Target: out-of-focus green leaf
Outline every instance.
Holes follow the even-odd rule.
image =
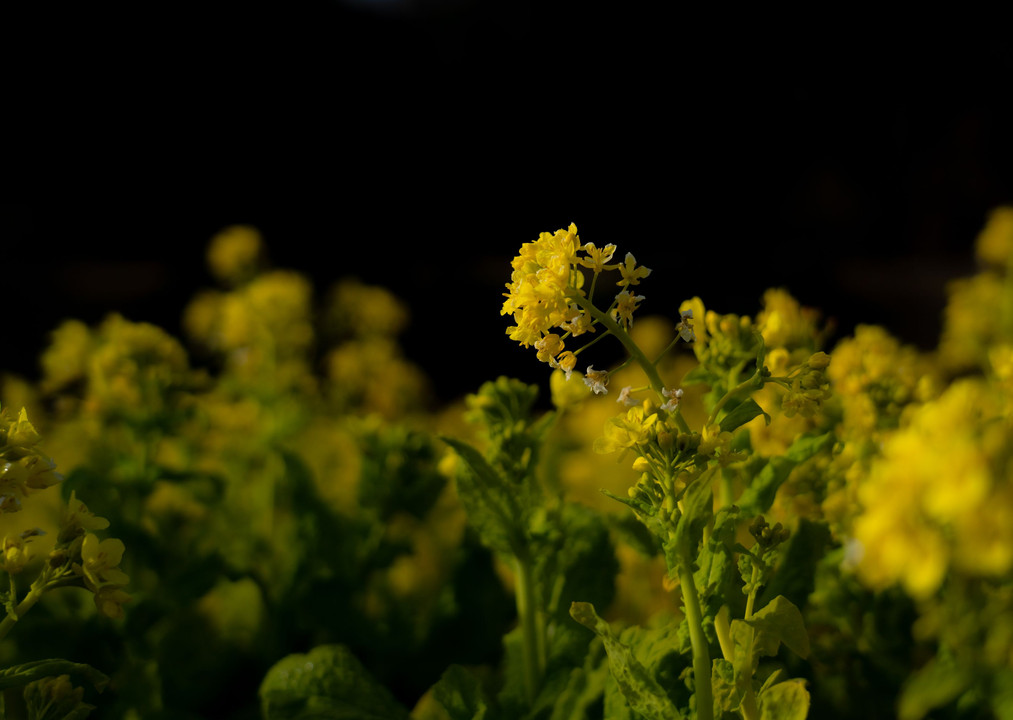
[[[753,517],[767,512],[773,503],[778,489],[787,479],[791,472],[796,466],[832,445],[834,441],[832,432],[818,435],[803,435],[796,439],[783,456],[773,457],[756,475],[736,503],[741,508],[744,517]]]
[[[500,716],[476,677],[459,665],[451,665],[433,688],[434,697],[445,709],[452,720],[494,720]]]
[[[796,529],[791,533],[778,568],[758,599],[760,605],[768,605],[777,595],[783,595],[802,609],[815,588],[818,566],[831,542],[830,531],[826,525],[801,518]]]
[[[810,704],[810,698],[803,679],[794,679],[775,684],[759,695],[758,700],[758,706],[760,713],[760,720],[807,720]]]
[[[968,668],[962,668],[948,658],[936,657],[912,675],[904,685],[898,704],[898,719],[903,720],[920,720],[928,715],[932,710],[945,705],[954,700],[970,687],[974,679]]]
[[[569,613],[573,618],[600,637],[608,655],[611,672],[632,709],[645,717],[654,720],[682,720],[682,716],[674,704],[661,686],[634,655],[630,648],[617,638],[608,624],[597,615],[593,606],[588,603],[574,602]]]
[[[458,473],[458,495],[465,508],[470,523],[486,546],[498,552],[516,555],[521,553],[523,546],[523,528],[521,524],[521,509],[517,506],[508,484],[477,449],[467,443],[453,438],[443,437],[444,441],[454,450],[465,463],[470,472]]]
[[[408,720],[408,712],[396,702],[389,692],[373,678],[352,653],[343,645],[321,645],[305,654],[290,655],[277,662],[266,674],[259,691],[263,720]]]
[[[564,688],[552,701],[552,713],[548,720],[585,720],[589,708],[602,698],[609,673],[609,668],[603,645],[599,638],[595,638],[590,644],[583,666],[571,670]]]
[[[358,487],[359,502],[362,507],[376,510],[382,519],[387,519],[399,512],[406,512],[420,519],[424,518],[439,496],[445,484],[445,478],[437,469],[438,456],[432,440],[426,435],[397,426],[367,427],[360,434],[362,475]]]
[[[31,682],[48,677],[62,675],[77,675],[86,679],[97,689],[102,692],[110,681],[106,675],[87,664],[77,663],[62,659],[45,659],[20,664],[8,667],[0,671],[0,690],[23,686]]]

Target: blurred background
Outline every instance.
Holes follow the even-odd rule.
[[[348,275],[388,287],[411,305],[414,320],[404,339],[407,354],[431,374],[439,399],[451,399],[502,373],[544,382],[544,367],[506,338],[499,310],[511,259],[521,244],[575,221],[583,242],[613,243],[656,271],[642,286],[643,312],[674,315],[680,300],[699,294],[716,311],[754,314],[765,287],[781,286],[836,320],[840,335],[859,322],[883,323],[904,340],[930,349],[937,339],[946,280],[974,272],[972,244],[990,208],[1013,199],[1013,51],[993,23],[919,31],[868,17],[811,23],[803,35],[783,29],[791,18],[705,17],[702,12],[617,5],[594,11],[579,4],[493,0],[334,0],[282,4],[226,3],[53,11],[37,7],[3,11],[11,97],[26,89],[43,96],[42,104],[12,104],[15,116],[54,128],[40,144],[9,134],[11,149],[27,146],[44,184],[0,205],[0,234],[6,304],[3,369],[33,376],[48,333],[66,316],[97,322],[111,310],[179,332],[181,310],[195,290],[213,284],[203,262],[210,236],[231,224],[252,224],[265,235],[273,265],[305,271],[322,293],[332,281]]]

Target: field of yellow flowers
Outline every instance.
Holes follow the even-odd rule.
[[[4,374],[0,388],[0,688],[5,719],[218,720],[361,718],[375,720],[595,720],[1012,719],[1013,708],[1013,208],[997,208],[977,238],[978,273],[950,285],[942,335],[932,353],[905,346],[884,327],[864,324],[834,343],[818,310],[800,305],[785,288],[771,288],[753,308],[727,308],[721,297],[685,299],[675,317],[641,316],[640,305],[673,268],[645,266],[636,248],[581,239],[576,226],[532,235],[503,273],[502,344],[524,347],[531,366],[543,364],[549,392],[506,375],[490,378],[462,401],[434,408],[429,380],[398,344],[410,318],[405,303],[386,289],[350,279],[316,290],[303,273],[269,266],[262,237],[251,226],[228,227],[212,239],[205,258],[218,286],[199,291],[182,310],[184,337],[114,313],[94,326],[71,318],[54,329],[39,356],[38,382]],[[606,343],[625,360],[610,367]]]

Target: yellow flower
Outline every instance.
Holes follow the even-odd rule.
[[[624,290],[616,296],[617,306],[613,313],[613,318],[627,329],[632,325],[633,319],[632,314],[637,310],[639,302],[645,299],[643,295],[635,296],[631,295],[628,291]]]
[[[96,607],[100,613],[112,619],[120,619],[124,616],[123,605],[131,600],[131,596],[120,587],[113,585],[108,585],[97,589],[94,593],[93,599]]]
[[[2,554],[0,554],[0,567],[11,575],[20,573],[31,558],[25,546],[25,539],[19,535],[13,536],[9,535],[4,538],[2,549]]]
[[[558,354],[564,349],[564,344],[558,334],[551,333],[546,335],[534,343],[537,352],[536,356],[539,361],[551,363],[553,359]]]
[[[986,224],[978,236],[976,244],[976,254],[982,261],[1001,268],[1006,268],[1013,253],[1013,206],[1003,206],[995,209],[990,213]]]
[[[819,340],[820,333],[817,328],[819,313],[813,309],[805,308],[784,289],[768,289],[763,296],[763,310],[756,316],[756,324],[762,335],[767,348],[786,348],[790,350],[801,348],[813,349]]]
[[[589,256],[578,260],[581,266],[591,269],[596,275],[605,269],[605,264],[609,262],[612,258],[616,249],[615,244],[607,244],[603,249],[597,249],[593,243],[588,243],[582,248]]]
[[[45,393],[59,390],[84,377],[87,371],[87,360],[92,350],[92,336],[88,327],[80,321],[72,320],[63,323],[51,333],[51,342],[39,359],[42,370],[42,388]]]
[[[566,379],[568,382],[576,365],[576,355],[571,351],[565,351],[556,358],[558,368],[564,371],[566,375]]]
[[[571,304],[570,294],[580,292],[584,275],[576,269],[576,254],[579,244],[576,226],[571,224],[569,230],[557,230],[555,234],[541,233],[538,241],[523,244],[518,255],[512,262],[513,271],[501,312],[512,315],[517,324],[508,328],[506,332],[514,340],[526,347],[538,341],[553,328],[572,322],[580,315],[580,310]]]
[[[655,412],[648,413],[644,406],[640,405],[629,409],[625,414],[612,418],[606,423],[603,437],[598,438],[594,441],[593,448],[596,453],[606,454],[638,445],[646,444],[651,439],[652,431],[659,417]]]
[[[100,541],[94,534],[87,533],[81,547],[81,558],[80,573],[84,578],[86,586],[94,592],[107,585],[125,586],[129,581],[129,577],[123,572],[118,567],[125,549],[123,542],[118,539],[112,538]]]
[[[645,267],[636,267],[636,263],[635,258],[632,253],[627,253],[623,264],[620,264],[618,268],[623,278],[616,284],[622,287],[626,287],[639,284],[640,280],[650,276],[651,270]]]
[[[91,512],[83,502],[76,498],[76,494],[73,490],[61,518],[58,543],[68,542],[86,531],[104,529],[109,528],[109,521]]]
[[[223,230],[213,237],[207,252],[207,262],[212,273],[219,279],[230,284],[237,284],[253,274],[263,252],[263,243],[260,233],[254,228],[247,226],[233,226]]]
[[[552,401],[554,406],[561,409],[576,406],[586,399],[588,395],[585,385],[562,370],[556,370],[550,377],[550,388]]]

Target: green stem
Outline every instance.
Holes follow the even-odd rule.
[[[689,549],[681,546],[680,551],[679,574],[686,617],[690,632],[690,637],[693,655],[693,666],[697,720],[713,720],[713,696],[711,680],[711,662],[708,644],[702,628],[702,614],[693,576]]]
[[[639,365],[647,377],[650,385],[660,398],[664,398],[663,390],[665,386],[655,366],[647,357],[626,331],[607,314],[602,312],[586,298],[578,294],[573,294],[572,298],[579,307],[587,312],[621,342],[629,354]],[[691,431],[679,412],[672,414],[682,431],[687,433]]]
[[[541,659],[544,649],[544,642],[539,642],[538,613],[531,564],[529,560],[516,557],[516,601],[518,614],[522,629],[522,643],[524,663],[524,674],[525,690],[529,706],[533,704],[538,692],[543,670]]]
[[[13,614],[8,614],[0,623],[0,641],[6,636],[22,616],[30,610],[38,601],[45,590],[45,582],[41,583],[37,581],[23,600],[16,606]]]
[[[759,370],[749,378],[727,392],[717,403],[712,410],[706,424],[708,426],[713,424],[719,412],[728,401],[736,395],[744,390],[757,387],[756,381],[761,372]]]
[[[750,663],[750,678],[745,688],[745,692],[741,705],[741,709],[744,720],[759,720],[759,713],[752,683],[752,676],[756,669]],[[753,614],[760,573],[759,566],[754,562],[750,582],[750,590],[747,600],[744,619],[749,620]],[[746,658],[751,660],[755,631],[751,626],[745,651]]]

